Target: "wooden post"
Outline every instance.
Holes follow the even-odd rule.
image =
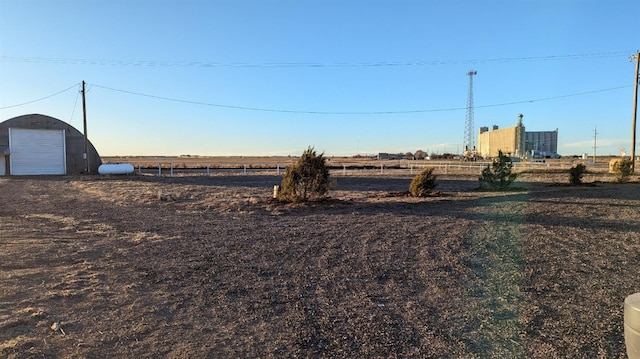
[[[88,153],[88,143],[87,124],[86,111],[85,86],[85,82],[83,79],[82,84],[82,91],[81,89],[82,97],[83,116],[84,138],[84,150],[83,157],[85,164],[85,173],[89,173],[90,171]]]
[[[638,84],[640,80],[639,76],[640,64],[640,51],[637,51],[636,55],[633,56],[629,59],[631,60],[635,59],[636,63],[634,82],[634,97],[633,101],[632,124],[632,137],[631,160],[631,173],[634,174],[635,164],[635,158],[636,136],[636,122],[637,112],[638,90]]]

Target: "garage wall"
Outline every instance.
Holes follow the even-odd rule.
[[[9,142],[11,175],[61,175],[66,174],[66,163],[65,130],[9,128]]]
[[[9,151],[9,128],[16,129],[49,130],[64,130],[66,154],[65,160],[66,166],[65,174],[70,175],[76,175],[86,173],[86,163],[84,155],[85,139],[82,133],[69,124],[49,116],[38,114],[29,114],[12,118],[0,123],[0,157],[3,153],[11,159],[12,155]],[[89,164],[89,173],[97,173],[97,169],[102,163],[99,155],[90,141],[88,141],[87,156]],[[15,174],[10,167],[11,163],[9,158],[5,165],[5,170],[7,174]]]

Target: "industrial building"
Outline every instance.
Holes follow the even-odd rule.
[[[0,123],[0,175],[66,175],[86,173],[97,173],[97,169],[101,164],[101,159],[94,147],[88,140],[86,144],[87,149],[85,158],[85,138],[83,134],[69,124],[49,116],[38,114],[31,114],[15,117]]]
[[[517,125],[501,129],[494,125],[490,131],[488,127],[481,127],[479,131],[478,140],[478,149],[479,155],[486,158],[495,157],[498,155],[498,151],[502,151],[502,153],[512,157],[525,158],[532,158],[557,157],[558,134],[558,130],[552,131],[548,131],[526,132],[525,127],[522,122],[523,115],[519,114]]]
[[[551,131],[545,131],[525,132],[525,150],[528,157],[539,158],[554,157],[558,157],[557,151],[558,143],[558,129]]]

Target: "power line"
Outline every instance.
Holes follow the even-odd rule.
[[[224,67],[241,68],[316,68],[339,67],[396,67],[419,66],[431,66],[461,64],[499,63],[518,62],[573,60],[580,60],[613,57],[617,57],[629,51],[615,51],[613,52],[603,52],[576,54],[497,58],[456,60],[429,60],[407,61],[382,61],[360,62],[332,62],[328,63],[314,62],[268,62],[264,63],[236,62],[229,63],[200,61],[170,61],[148,60],[125,60],[103,59],[59,58],[12,56],[0,56],[0,61],[5,62],[58,64],[75,65],[116,66],[161,67],[191,67],[214,68]]]
[[[631,87],[633,85],[624,85],[620,86],[602,89],[583,92],[577,93],[554,96],[528,100],[509,102],[502,103],[498,104],[489,105],[475,106],[477,108],[486,108],[493,107],[506,106],[518,104],[538,102],[567,98],[598,93],[605,92],[627,88]]]
[[[75,111],[77,105],[78,99],[80,95],[80,91],[78,91],[77,94],[76,99],[74,103],[73,109],[70,118],[70,123],[72,123]]]
[[[378,115],[403,114],[457,111],[466,109],[466,107],[458,107],[410,110],[372,111],[325,111],[295,110],[264,108],[245,106],[238,106],[219,104],[197,101],[179,99],[162,96],[147,94],[104,86],[93,84],[91,86],[117,92],[168,101],[205,106],[250,111],[301,114],[328,115]],[[528,103],[540,102],[592,94],[596,93],[612,91],[631,87],[632,85],[619,86],[577,93],[554,96],[534,99],[476,106],[474,108],[486,108],[507,106]],[[18,104],[0,107],[1,110],[27,105],[53,97],[63,93],[81,84],[78,83],[63,90],[47,96],[37,99]]]
[[[277,109],[227,105],[196,101],[179,99],[142,93],[119,89],[93,84],[92,86],[116,92],[151,98],[175,102],[198,105],[222,108],[251,111],[285,113],[324,115],[377,115],[402,114],[457,111],[466,109],[466,107],[437,108],[431,109],[401,110],[383,111],[350,111],[346,112],[336,111],[311,111],[299,110]],[[592,94],[617,90],[630,87],[633,85],[626,85],[614,87],[577,93],[534,99],[476,106],[474,108],[484,108],[508,106],[513,105],[546,101]]]
[[[56,96],[69,90],[79,85],[79,83],[76,83],[68,88],[50,95],[37,99],[26,102],[8,106],[0,107],[0,111],[1,110],[17,107],[26,105],[40,101]]]

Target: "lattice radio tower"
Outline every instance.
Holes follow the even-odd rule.
[[[466,113],[465,128],[464,137],[464,150],[465,154],[470,151],[475,151],[475,143],[474,116],[474,111],[473,88],[473,76],[477,75],[477,71],[472,70],[467,73],[469,77],[469,84],[467,104]]]

